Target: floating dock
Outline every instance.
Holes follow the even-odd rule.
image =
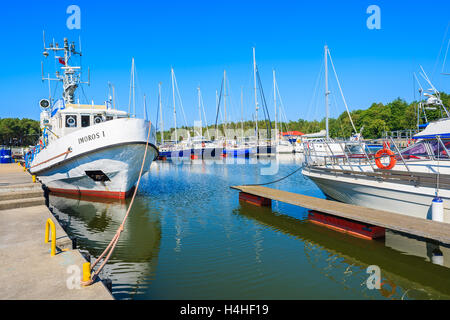
[[[44,190],[39,182],[33,183],[32,176],[16,163],[0,165],[0,270],[3,270],[0,274],[0,300],[30,300],[112,300],[113,297],[101,280],[88,287],[79,286],[79,280],[82,275],[83,265],[86,261],[80,251],[73,248],[73,242],[69,237],[49,210],[45,204]],[[49,218],[55,226],[55,240],[56,250],[55,255],[51,256],[51,241],[45,244],[46,224]]]
[[[283,202],[315,211],[350,220],[364,223],[432,240],[438,241],[445,244],[450,244],[450,224],[408,216],[387,211],[378,210],[350,204],[303,195],[261,186],[232,186],[231,188],[240,191],[240,200],[259,205],[270,205],[270,200]]]

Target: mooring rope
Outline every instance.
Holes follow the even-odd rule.
[[[133,195],[131,199],[130,204],[128,208],[124,218],[121,224],[117,230],[116,233],[107,247],[103,252],[96,260],[91,267],[91,273],[94,268],[101,260],[107,253],[107,255],[102,263],[92,276],[90,280],[86,281],[81,281],[82,286],[88,286],[92,284],[98,276],[101,271],[108,261],[112,254],[119,240],[121,234],[124,229],[124,225],[127,219],[130,212],[138,189],[144,166],[147,153],[149,139],[150,135],[151,128],[151,124],[149,121],[149,126],[147,140],[144,154],[139,175]]]
[[[303,168],[303,166],[300,166],[300,167],[286,176],[283,177],[277,180],[265,183],[257,184],[251,184],[241,185],[244,186],[260,186],[272,184],[283,180],[294,174]]]

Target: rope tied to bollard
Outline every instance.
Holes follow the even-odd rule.
[[[92,272],[97,264],[104,258],[103,262],[102,262],[91,278],[89,274],[89,280],[84,280],[85,276],[81,282],[81,286],[88,286],[94,283],[99,274],[110,258],[119,240],[120,236],[124,229],[124,225],[127,219],[130,212],[138,189],[140,182],[147,154],[149,138],[150,138],[151,124],[149,120],[149,126],[146,145],[144,154],[139,175],[133,195],[131,199],[130,204],[128,208],[124,218],[122,222],[111,241],[101,255],[95,261],[90,268],[90,272]]]

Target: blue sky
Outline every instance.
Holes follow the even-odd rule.
[[[256,46],[256,58],[270,112],[273,118],[272,69],[276,70],[278,84],[288,119],[321,119],[324,115],[323,81],[315,85],[323,59],[323,46],[328,44],[350,110],[368,108],[372,102],[388,102],[399,97],[411,102],[414,98],[413,74],[421,64],[439,90],[450,92],[450,77],[440,75],[450,33],[449,23],[450,2],[446,0],[416,1],[366,1],[362,0],[336,1],[210,1],[35,1],[4,4],[0,17],[0,30],[2,45],[0,52],[0,117],[25,117],[39,119],[38,101],[48,96],[48,84],[40,81],[42,54],[42,31],[45,30],[48,41],[53,38],[61,44],[64,36],[76,42],[81,35],[83,54],[83,67],[91,69],[91,87],[83,87],[87,98],[101,104],[107,99],[107,81],[115,85],[117,99],[122,110],[128,110],[131,58],[135,57],[137,72],[137,114],[143,116],[142,97],[145,92],[151,120],[156,120],[158,82],[162,82],[165,128],[173,126],[170,68],[174,67],[188,124],[197,119],[197,86],[201,88],[209,125],[215,121],[215,90],[219,90],[224,69],[226,69],[230,87],[227,119],[240,120],[240,89],[244,89],[244,119],[251,119],[254,112],[252,66],[252,47]],[[81,10],[81,30],[69,30],[66,26],[67,6],[77,4]],[[345,110],[332,74],[330,72],[331,102],[331,116],[336,116]],[[365,24],[369,16],[366,12],[368,5],[378,5],[381,10],[381,30],[369,30]],[[46,73],[55,71],[51,55],[45,62]],[[183,125],[184,121],[180,109],[177,113],[177,124]],[[81,102],[85,102],[82,90],[77,90]],[[450,55],[445,71],[450,72]]]

